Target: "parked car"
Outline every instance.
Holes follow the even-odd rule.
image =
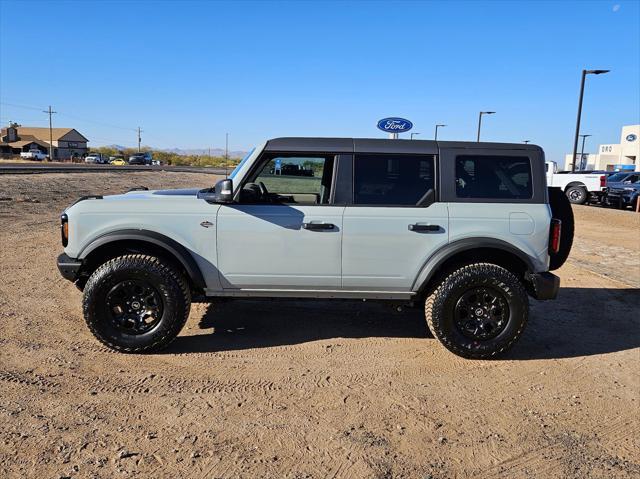
[[[49,156],[44,153],[43,153],[39,150],[28,150],[30,151],[22,152],[20,154],[20,158],[22,159],[26,159],[40,161],[47,159],[48,157]]]
[[[92,152],[87,155],[84,159],[85,163],[92,164],[103,164],[107,163],[107,159],[106,156],[101,153],[97,152]]]
[[[546,187],[544,152],[535,145],[338,138],[277,138],[252,151],[230,175],[211,188],[129,192],[121,195],[83,197],[66,209],[61,217],[63,252],[57,262],[61,274],[84,291],[83,310],[88,327],[98,340],[116,351],[138,353],[159,350],[175,338],[186,322],[192,301],[215,301],[220,298],[342,298],[389,301],[424,306],[427,325],[437,339],[453,353],[470,358],[489,358],[508,350],[523,333],[529,313],[528,296],[542,300],[556,298],[560,279],[549,271],[559,268],[568,256],[573,238],[573,217],[570,203],[562,190]],[[312,164],[316,179],[284,177],[271,173],[275,163],[284,164],[296,158]]]
[[[149,151],[144,153],[136,153],[129,157],[129,165],[151,165],[153,160],[152,155]]]
[[[578,204],[584,204],[590,199],[597,201],[601,200],[605,190],[607,174],[603,173],[575,172],[558,172],[556,162],[546,162],[546,167],[547,185],[551,187],[557,187],[564,191],[571,203]]]
[[[638,198],[640,194],[640,182],[636,181],[636,182],[614,187],[608,189],[605,202],[609,206],[613,206],[624,209],[630,206],[635,211],[637,207]]]
[[[116,156],[118,157],[114,157],[109,163],[114,166],[124,166],[128,164],[124,157],[120,156]]]

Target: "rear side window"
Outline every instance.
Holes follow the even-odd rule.
[[[434,188],[434,156],[430,155],[356,155],[354,161],[354,203],[362,205],[398,205],[415,206],[428,190]]]
[[[477,156],[457,156],[455,162],[455,170],[456,194],[457,198],[500,199],[529,199],[533,196],[531,166],[529,157],[485,156]]]

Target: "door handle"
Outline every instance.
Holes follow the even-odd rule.
[[[335,227],[335,225],[330,223],[317,223],[312,222],[308,223],[302,223],[302,225],[303,229],[310,230],[333,230]]]
[[[415,223],[417,224],[409,224],[407,228],[411,231],[421,232],[424,231],[438,231],[440,230],[440,226],[438,225],[424,224]]]

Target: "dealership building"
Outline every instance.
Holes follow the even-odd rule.
[[[620,142],[615,144],[601,144],[598,149],[598,153],[594,154],[585,154],[580,159],[580,154],[578,151],[576,162],[576,169],[585,170],[595,170],[616,171],[625,170],[636,171],[640,170],[639,164],[640,158],[640,125],[629,125],[622,128],[620,138]],[[568,153],[565,157],[565,161],[564,170],[571,170],[572,164],[572,155]]]

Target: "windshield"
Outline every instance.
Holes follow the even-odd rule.
[[[255,151],[255,147],[251,149],[241,161],[234,169],[230,174],[229,177],[231,179],[235,178],[234,177],[244,164],[249,158],[253,153]]]

